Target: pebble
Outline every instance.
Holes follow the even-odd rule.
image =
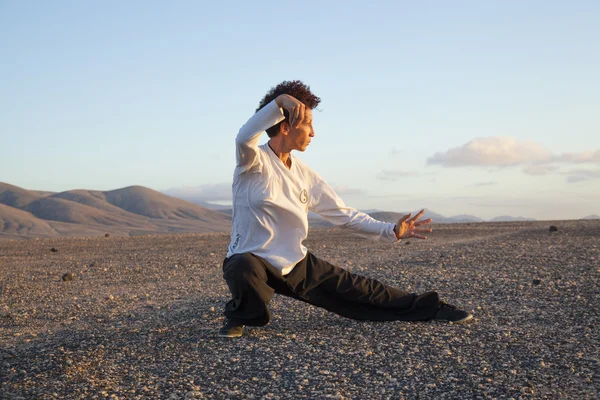
[[[72,273],[66,273],[62,275],[62,281],[72,281],[74,277],[74,274]]]

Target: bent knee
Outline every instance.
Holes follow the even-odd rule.
[[[223,269],[225,279],[240,279],[247,280],[256,277],[263,277],[266,279],[265,267],[260,260],[250,253],[243,253],[241,254],[235,254],[225,261]]]

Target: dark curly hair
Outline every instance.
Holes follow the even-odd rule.
[[[258,111],[275,99],[280,95],[285,94],[292,96],[304,104],[308,108],[313,109],[317,107],[321,100],[321,99],[313,94],[308,86],[298,79],[293,81],[284,81],[276,86],[271,88],[265,96],[260,102],[256,111]],[[288,122],[289,114],[284,108],[284,113],[285,119],[279,123],[268,129],[266,131],[269,137],[273,137],[278,134],[281,123]]]

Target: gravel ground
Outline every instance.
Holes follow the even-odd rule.
[[[336,230],[313,230],[306,244],[317,256],[409,291],[438,290],[445,300],[470,310],[476,318],[469,325],[452,325],[433,322],[409,323],[378,323],[353,321],[277,295],[271,302],[274,320],[265,328],[249,328],[241,339],[221,339],[215,335],[223,320],[222,310],[229,294],[220,272],[229,236],[223,234],[205,234],[0,241],[0,398],[149,399],[218,398],[290,399],[537,398],[600,398],[600,239],[600,221],[558,221],[545,222],[438,225],[428,241],[408,240],[395,245],[367,241]],[[63,274],[72,273],[72,280],[62,281]],[[549,232],[550,225],[557,225],[558,232]]]

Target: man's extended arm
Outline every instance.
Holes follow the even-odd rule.
[[[362,212],[350,207],[346,206],[342,199],[338,197],[334,190],[317,174],[314,171],[310,170],[312,184],[310,194],[309,210],[317,213],[329,222],[337,226],[351,229],[358,232],[363,236],[373,240],[383,240],[391,242],[397,241],[398,239],[394,231],[395,224],[379,221]]]

